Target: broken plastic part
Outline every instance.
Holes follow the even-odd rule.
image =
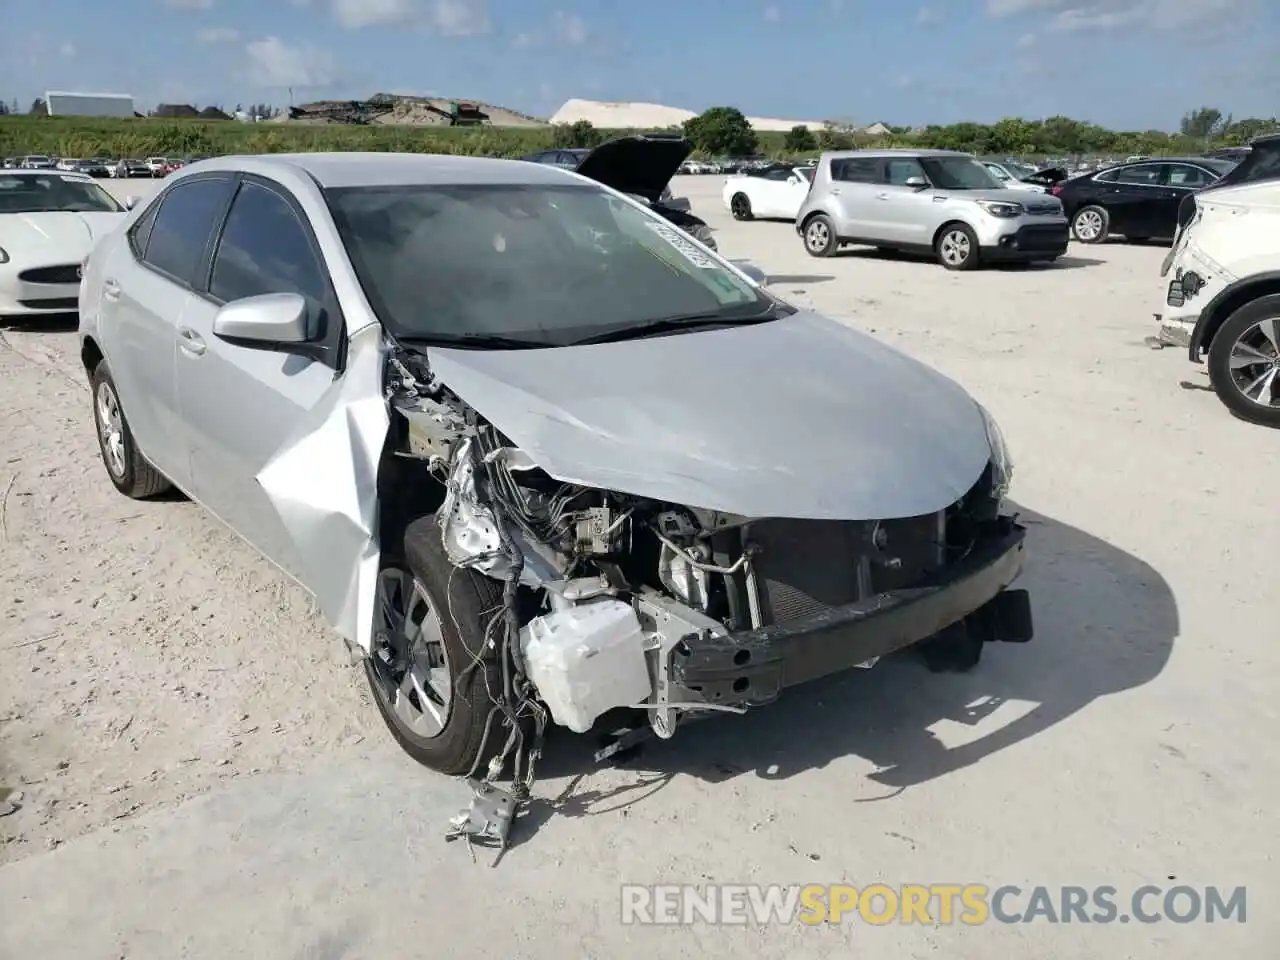
[[[467,842],[506,849],[518,802],[512,793],[487,781],[468,779],[467,783],[473,794],[470,804],[466,809],[450,820],[450,827],[445,840],[465,839]]]

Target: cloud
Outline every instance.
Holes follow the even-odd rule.
[[[771,5],[765,8],[763,12],[763,18],[766,22],[775,23],[780,22],[782,15],[780,10],[777,6]]]
[[[162,0],[162,4],[167,8],[179,10],[205,10],[209,9],[213,6],[214,0]]]
[[[1037,41],[1037,36],[1033,33],[1025,33],[1018,38],[1015,46],[1019,49],[1028,49],[1036,45]]]
[[[942,15],[940,11],[933,7],[925,6],[918,10],[915,20],[916,24],[922,26],[927,26],[939,23],[942,19]]]
[[[212,44],[234,42],[239,39],[239,32],[233,28],[225,27],[212,27],[199,30],[196,35],[199,42],[207,44]]]
[[[587,43],[589,36],[587,26],[580,16],[557,11],[554,17],[554,25],[556,34],[562,41],[571,46],[581,46]]]
[[[260,87],[324,87],[333,84],[336,78],[336,68],[332,55],[325,51],[310,47],[290,46],[274,35],[247,43],[245,50],[248,63],[248,71],[251,82]]]
[[[491,26],[486,0],[429,0],[425,5],[416,0],[332,0],[332,12],[338,23],[346,29],[359,29],[372,26],[417,25],[445,36],[469,36],[489,33]],[[310,0],[289,0],[296,5],[302,5]]]
[[[63,42],[59,48],[59,54],[64,58],[71,59],[76,57],[78,52],[75,44],[68,42]]]
[[[1047,29],[1068,33],[1095,30],[1112,30],[1132,26],[1147,26],[1153,29],[1168,30],[1217,21],[1252,4],[1250,0],[986,0],[986,13],[994,19],[1035,13],[1048,15]]]

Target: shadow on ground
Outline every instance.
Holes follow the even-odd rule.
[[[871,670],[848,673],[787,691],[779,701],[743,716],[688,723],[672,741],[649,741],[627,768],[653,773],[617,792],[568,796],[546,814],[592,815],[645,799],[678,773],[717,783],[749,773],[764,779],[785,779],[850,755],[864,758],[879,768],[870,778],[894,792],[944,776],[1030,738],[1088,708],[1097,699],[1140,687],[1158,675],[1168,661],[1180,627],[1176,601],[1166,581],[1150,565],[1097,537],[1035,513],[1016,508],[1029,528],[1029,564],[1018,585],[1031,591],[1037,635],[1029,644],[987,644],[980,665],[967,674],[934,674],[910,651],[885,659]],[[539,771],[542,776],[584,775],[594,767],[595,737],[552,736]],[[1006,725],[973,742],[948,749],[929,729],[943,719],[974,726],[1010,699],[1035,705]],[[542,817],[530,810],[531,827]]]
[[[0,329],[26,333],[64,333],[73,332],[78,329],[78,313],[67,313],[47,314],[36,317],[0,317]]]

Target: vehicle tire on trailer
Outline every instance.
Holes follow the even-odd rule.
[[[826,214],[817,214],[805,222],[802,234],[806,251],[813,257],[830,257],[835,255],[839,247],[839,240],[833,222]]]
[[[1073,216],[1071,222],[1071,233],[1076,240],[1083,243],[1094,244],[1105,242],[1109,235],[1109,214],[1102,206],[1090,205],[1078,210]]]
[[[146,460],[137,447],[118,397],[118,392],[105,360],[98,363],[91,376],[92,401],[95,429],[103,462],[110,479],[118,491],[133,499],[146,499],[168,491],[173,487],[170,481]]]
[[[934,245],[935,253],[939,262],[948,270],[959,271],[973,270],[979,266],[981,258],[978,240],[973,230],[965,224],[956,222],[944,225],[939,232]]]
[[[749,197],[745,193],[739,192],[731,196],[730,205],[730,211],[735,220],[744,221],[750,221],[754,217]]]
[[[1207,365],[1210,381],[1221,402],[1235,415],[1248,422],[1280,429],[1280,294],[1270,294],[1251,301],[1233,312],[1214,334],[1207,356]]]
[[[486,648],[485,629],[503,605],[502,584],[473,571],[454,567],[447,557],[435,516],[426,516],[411,523],[405,531],[402,551],[388,550],[384,555],[375,597],[372,653],[365,661],[366,675],[378,710],[397,742],[410,757],[429,768],[448,775],[465,774],[502,747],[509,732],[500,715],[494,717],[487,743],[484,732],[493,705],[487,690],[502,690],[502,676],[497,659]]]

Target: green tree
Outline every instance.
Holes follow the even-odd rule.
[[[33,116],[48,116],[48,110],[46,102],[43,98],[36,98],[30,107],[29,114]]]
[[[698,116],[685,121],[683,125],[684,132],[695,148],[709,155],[743,156],[755,153],[758,149],[759,139],[743,114],[736,107],[711,107]]]
[[[795,125],[784,137],[784,149],[793,152],[805,152],[814,150],[817,146],[817,140],[806,125]]]
[[[602,143],[603,135],[587,120],[583,119],[570,124],[556,124],[553,134],[553,141],[556,146],[567,148],[592,148]]]
[[[1230,117],[1225,117],[1219,109],[1211,107],[1201,107],[1187,113],[1182,119],[1180,126],[1180,130],[1183,135],[1197,139],[1204,140],[1219,135],[1231,122]]]

